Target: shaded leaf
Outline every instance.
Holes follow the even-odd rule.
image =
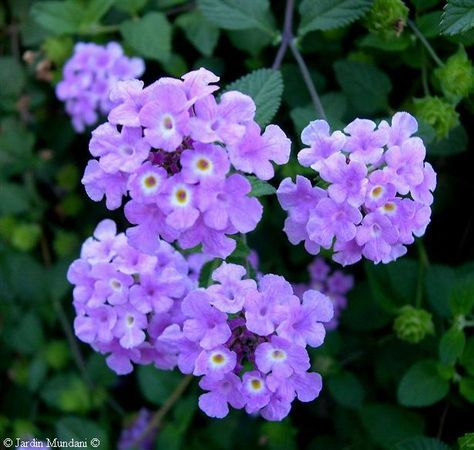
[[[269,69],[259,69],[233,82],[226,87],[226,91],[236,90],[248,95],[253,99],[256,105],[256,113],[255,120],[262,127],[269,123],[279,109],[283,92],[283,80],[280,71]]]
[[[373,0],[303,0],[300,5],[299,10],[302,20],[298,32],[301,35],[314,30],[329,30],[345,26],[362,17],[369,9]]]

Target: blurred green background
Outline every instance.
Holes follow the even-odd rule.
[[[437,450],[474,448],[474,410],[474,190],[472,137],[474,102],[474,75],[470,57],[474,43],[474,0],[302,0],[294,5],[293,34],[333,127],[341,127],[355,117],[386,118],[398,110],[408,110],[418,117],[428,156],[439,175],[432,220],[425,237],[412,245],[406,257],[384,267],[361,263],[347,270],[357,279],[338,330],[330,333],[324,346],[312,352],[313,368],[323,375],[325,387],[319,399],[309,404],[296,403],[290,416],[281,423],[270,423],[235,410],[224,420],[210,420],[197,409],[198,388],[195,381],[163,419],[153,446],[157,449],[186,449]],[[79,254],[81,244],[102,218],[109,216],[125,227],[123,216],[89,200],[79,182],[88,158],[89,131],[75,135],[61,103],[55,98],[54,89],[75,42],[121,42],[127,53],[146,59],[146,84],[162,76],[180,76],[191,68],[206,67],[221,76],[222,87],[255,70],[272,67],[279,47],[285,8],[285,0],[67,0],[63,1],[5,0],[0,5],[0,437],[80,439],[101,438],[101,449],[116,449],[121,429],[132,421],[141,407],[158,411],[183,377],[177,373],[161,372],[152,367],[138,367],[131,376],[118,377],[105,366],[104,359],[74,337],[71,290],[65,278],[67,267]],[[264,197],[265,215],[257,230],[249,235],[249,243],[259,254],[262,271],[280,274],[295,282],[304,281],[311,258],[302,247],[291,247],[282,231],[285,216],[274,197]],[[274,96],[282,102],[274,121],[293,138],[292,159],[271,182],[276,186],[282,177],[304,172],[295,160],[301,129],[317,116],[296,61],[288,51],[276,76]]]

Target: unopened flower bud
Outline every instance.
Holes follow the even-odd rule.
[[[463,47],[457,53],[448,58],[444,66],[437,69],[436,68],[435,75],[439,81],[442,92],[447,98],[456,99],[467,97],[474,89],[474,69],[472,64]]]
[[[434,332],[434,328],[431,314],[425,310],[415,308],[409,305],[403,307],[394,322],[394,329],[399,339],[411,343],[417,343],[423,340],[427,334],[431,334]]]
[[[440,139],[447,137],[450,131],[458,124],[459,116],[455,109],[455,106],[442,98],[433,96],[427,96],[420,99],[415,99],[414,108],[415,106],[415,115],[433,127],[439,140]]]
[[[402,0],[375,0],[371,9],[368,13],[365,22],[369,31],[384,38],[389,39],[400,35],[404,28],[407,20],[409,9]]]

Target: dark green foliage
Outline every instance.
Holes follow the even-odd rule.
[[[301,174],[315,178],[315,173],[296,164],[301,130],[319,116],[291,48],[280,62],[274,60],[282,42],[286,0],[6,0],[0,3],[0,437],[100,439],[100,450],[116,449],[121,428],[142,407],[159,411],[184,379],[178,372],[162,372],[151,366],[137,368],[131,376],[118,377],[105,365],[105,358],[74,338],[71,288],[66,279],[68,265],[79,255],[80,245],[103,217],[113,217],[123,231],[126,221],[87,199],[80,181],[87,159],[90,130],[76,136],[53,90],[76,41],[121,42],[127,54],[146,58],[146,85],[163,76],[180,76],[191,68],[206,67],[221,76],[222,93],[235,88],[253,97],[260,127],[277,122],[292,140],[292,157],[268,183],[248,175],[252,195],[264,205],[264,216],[256,231],[246,236],[233,236],[237,246],[228,261],[246,265],[251,248],[259,254],[261,272],[281,274],[294,283],[307,281],[307,265],[312,259],[301,246],[292,246],[282,231],[285,216],[273,194],[283,177]],[[427,144],[427,158],[439,174],[432,220],[425,237],[412,244],[408,255],[389,265],[363,264],[347,269],[357,280],[337,329],[327,334],[325,346],[311,351],[312,368],[323,375],[323,391],[315,403],[296,403],[291,415],[281,423],[271,423],[235,410],[222,420],[211,420],[197,409],[199,390],[195,379],[162,419],[154,449],[185,450],[257,449],[268,450],[465,450],[473,448],[474,358],[474,201],[472,132],[474,108],[472,58],[474,42],[474,0],[303,0],[294,2],[292,36],[285,37],[302,56],[332,128],[342,128],[355,117],[382,120],[403,109],[419,118],[419,134]],[[217,258],[204,265],[199,282],[202,288],[212,283],[211,273],[222,261]],[[248,265],[250,276],[257,279],[257,271]]]

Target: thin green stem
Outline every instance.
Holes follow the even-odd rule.
[[[421,32],[416,25],[412,20],[408,19],[407,23],[417,37],[428,52],[437,65],[440,67],[444,66],[444,63],[442,61],[438,56],[433,48],[426,38]]]
[[[158,428],[166,414],[170,411],[175,404],[181,397],[192,380],[194,376],[190,375],[185,376],[162,406],[154,415],[150,421],[145,429],[132,444],[131,449],[138,448],[140,447],[140,445],[153,430]]]
[[[421,240],[417,240],[418,253],[419,257],[419,267],[417,283],[415,302],[415,307],[420,309],[423,297],[424,283],[425,269],[429,266],[429,262],[427,254],[422,241]]]

